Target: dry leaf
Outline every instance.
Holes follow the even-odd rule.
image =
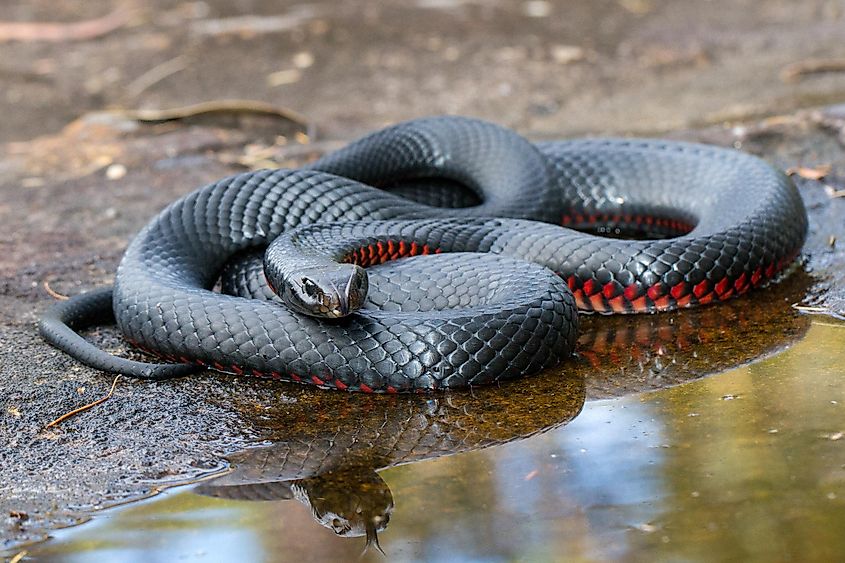
[[[794,176],[796,175],[802,178],[812,180],[820,180],[826,177],[831,172],[832,168],[832,164],[824,164],[813,167],[805,167],[801,166],[795,167],[791,167],[786,170],[786,174],[789,176]]]

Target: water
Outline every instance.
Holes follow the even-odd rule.
[[[615,399],[587,401],[585,378],[575,375],[529,380],[505,388],[443,397],[352,399],[342,412],[316,409],[300,396],[265,409],[270,439],[264,446],[231,457],[234,467],[228,474],[196,485],[172,489],[152,499],[99,513],[88,524],[56,532],[54,539],[30,551],[30,555],[63,561],[246,560],[266,561],[355,560],[364,552],[368,527],[390,560],[473,561],[536,560],[658,560],[665,561],[770,560],[830,561],[845,554],[845,351],[845,324],[825,319],[792,316],[786,327],[774,323],[765,328],[784,334],[800,325],[799,340],[787,350],[760,361],[676,387]],[[372,539],[363,560],[382,560]]]

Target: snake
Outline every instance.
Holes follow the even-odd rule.
[[[800,194],[787,176],[759,158],[733,149],[661,139],[601,138],[531,143],[508,129],[477,119],[449,116],[410,120],[366,136],[302,168],[251,171],[226,178],[193,191],[162,210],[130,243],[117,269],[114,286],[80,295],[54,306],[39,320],[42,337],[90,367],[154,380],[186,374],[204,368],[360,392],[418,392],[486,384],[544,371],[574,354],[579,312],[634,313],[666,311],[724,301],[778,280],[798,258],[809,226]],[[96,348],[75,331],[111,313],[127,341],[172,363],[154,364],[116,357]]]

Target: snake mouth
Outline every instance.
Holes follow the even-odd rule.
[[[353,271],[343,290],[339,289],[335,283],[329,279],[327,281],[329,291],[325,292],[324,304],[326,308],[326,317],[331,318],[341,318],[347,316],[350,312],[348,291],[349,293],[354,273]]]
[[[284,284],[286,289],[283,293],[283,300],[294,310],[313,317],[328,319],[337,319],[346,317],[360,309],[366,299],[368,285],[366,272],[358,266],[345,264],[339,266],[335,264],[325,270],[317,269],[302,270],[288,276]]]
[[[345,297],[341,296],[341,301],[338,307],[333,312],[339,317],[347,316],[349,314],[349,310],[348,303]]]
[[[329,309],[327,316],[331,318],[341,318],[346,316],[350,314],[349,303],[347,296],[342,293],[337,293],[337,303],[335,307]]]

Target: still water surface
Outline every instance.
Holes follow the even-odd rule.
[[[63,561],[249,561],[355,560],[363,553],[368,528],[390,560],[468,561],[619,560],[706,561],[722,560],[823,561],[842,559],[845,545],[845,324],[815,317],[800,342],[768,359],[676,387],[622,398],[586,402],[583,377],[560,378],[553,393],[539,384],[521,388],[527,400],[503,407],[481,394],[380,402],[353,402],[340,422],[323,420],[317,411],[281,405],[268,414],[276,429],[267,445],[231,457],[235,469],[214,480],[170,490],[150,500],[105,511],[85,525],[57,532],[52,540],[29,552],[33,556]],[[373,541],[363,560],[384,560]]]

